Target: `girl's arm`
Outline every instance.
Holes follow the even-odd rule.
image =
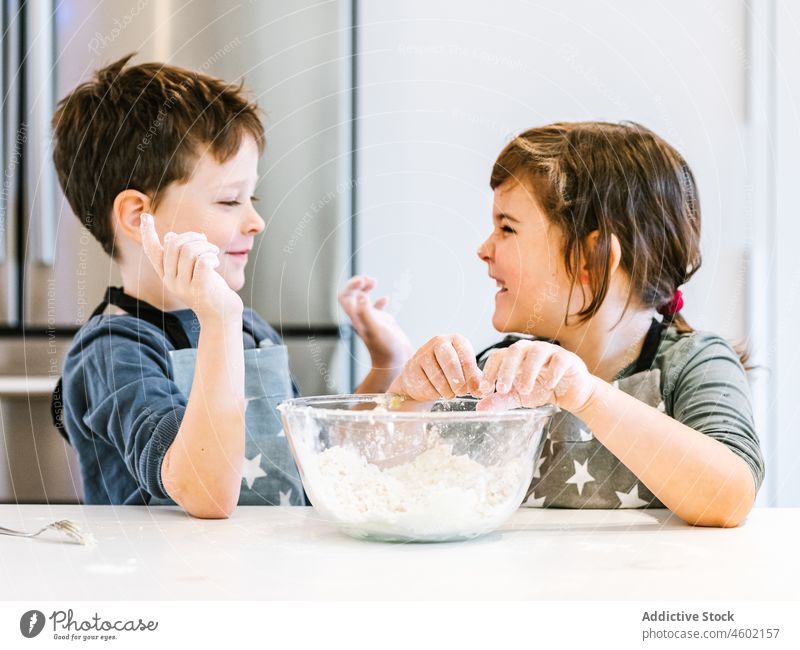
[[[351,321],[353,328],[366,345],[371,358],[371,370],[356,390],[356,393],[385,393],[393,381],[401,372],[404,365],[412,355],[413,349],[408,339],[391,314],[384,311],[389,298],[380,298],[373,304],[370,300],[369,293],[376,285],[375,279],[361,275],[350,279],[338,296],[340,304]]]
[[[662,503],[684,520],[694,525],[731,527],[739,525],[751,510],[755,497],[755,486],[753,476],[746,462],[722,443],[689,427],[603,381],[593,376],[594,390],[583,407],[572,412],[587,424],[596,438],[639,478]]]
[[[556,403],[584,421],[597,439],[636,475],[664,505],[690,524],[728,527],[740,524],[752,508],[756,491],[754,477],[747,462],[718,440],[679,421],[625,393],[590,373],[577,355],[550,343],[521,341],[504,350],[493,353],[487,362],[478,395],[483,397],[477,409],[485,410]],[[711,428],[719,437],[733,437],[735,427],[731,404],[723,402],[724,393],[730,393],[734,386],[721,390],[712,376],[703,369],[699,369],[702,380],[698,385],[681,387],[686,398],[680,409],[684,420],[695,423],[719,413]]]

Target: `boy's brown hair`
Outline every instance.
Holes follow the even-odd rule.
[[[76,215],[110,255],[114,258],[114,232],[110,217],[116,195],[127,189],[134,189],[148,195],[156,208],[160,192],[172,183],[181,183],[189,180],[196,157],[208,149],[220,164],[235,156],[245,135],[254,138],[261,152],[264,146],[264,131],[257,106],[242,95],[242,85],[235,86],[210,76],[160,63],[148,63],[126,67],[132,53],[96,72],[94,79],[82,84],[60,101],[52,121],[54,132],[54,161],[62,189]]]

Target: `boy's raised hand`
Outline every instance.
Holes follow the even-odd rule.
[[[474,352],[470,343],[464,336],[452,335],[435,337],[422,346],[406,364],[401,374],[390,386],[389,392],[406,395],[413,399],[422,401],[468,395],[477,391],[483,375],[477,365]]]
[[[355,331],[364,342],[370,354],[373,366],[385,368],[401,367],[412,355],[413,348],[407,336],[399,326],[392,315],[384,310],[389,298],[383,297],[371,303],[369,293],[376,286],[376,281],[369,276],[358,275],[351,278],[339,294],[338,299],[340,304],[350,320]]]
[[[475,396],[482,398],[476,410],[503,410],[521,407],[535,407],[551,403],[573,412],[578,411],[588,403],[594,391],[596,378],[589,372],[584,362],[575,354],[557,345],[541,341],[519,341],[507,348],[493,352],[484,366],[483,379]]]
[[[163,246],[156,231],[152,215],[142,212],[140,226],[143,250],[168,291],[193,310],[199,318],[216,317],[220,318],[242,312],[243,306],[241,299],[227,284],[223,277],[214,270],[220,265],[218,247],[208,242],[205,234],[194,232],[177,233],[168,232],[164,237]]]

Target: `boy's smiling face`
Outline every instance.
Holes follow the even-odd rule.
[[[551,224],[529,187],[514,181],[508,181],[494,191],[493,232],[479,247],[478,255],[488,266],[488,273],[498,284],[498,291],[495,297],[495,310],[492,321],[495,328],[502,332],[523,332],[556,339],[559,330],[563,325],[571,284],[563,262],[563,237],[558,227]],[[581,302],[580,286],[576,286],[573,299],[579,309]]]
[[[156,229],[161,239],[170,231],[180,234],[188,231],[203,232],[209,241],[220,249],[220,266],[216,269],[234,291],[239,291],[245,284],[244,271],[255,236],[264,229],[265,223],[253,206],[253,193],[257,180],[258,147],[254,139],[248,136],[243,138],[238,151],[224,163],[219,163],[210,152],[206,151],[197,158],[190,178],[186,183],[169,185],[160,195],[157,208],[154,212]]]

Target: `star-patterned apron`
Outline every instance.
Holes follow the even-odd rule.
[[[582,420],[563,410],[551,417],[545,430],[546,436],[534,469],[533,479],[523,505],[533,507],[614,509],[619,508],[665,507],[625,465],[596,439]],[[631,375],[614,381],[616,387],[643,402],[664,412],[664,404],[661,393],[661,377],[659,369],[651,369],[666,324],[654,319],[646,337],[641,354],[634,364]],[[500,343],[480,353],[477,360],[482,368],[492,350],[509,346],[522,338],[509,336]]]
[[[265,338],[257,348],[244,350],[246,417],[245,456],[242,469],[243,480],[238,505],[306,505],[305,493],[276,409],[279,402],[293,397],[292,382],[289,370],[287,348]],[[125,294],[120,288],[108,287],[105,301],[95,309],[92,316],[101,314],[109,304],[160,327],[175,349],[169,352],[175,383],[188,400],[193,381],[197,350],[193,348],[180,321],[175,315],[165,312]],[[148,505],[174,505],[174,501],[152,497]],[[257,341],[256,336],[246,322],[242,328]]]

